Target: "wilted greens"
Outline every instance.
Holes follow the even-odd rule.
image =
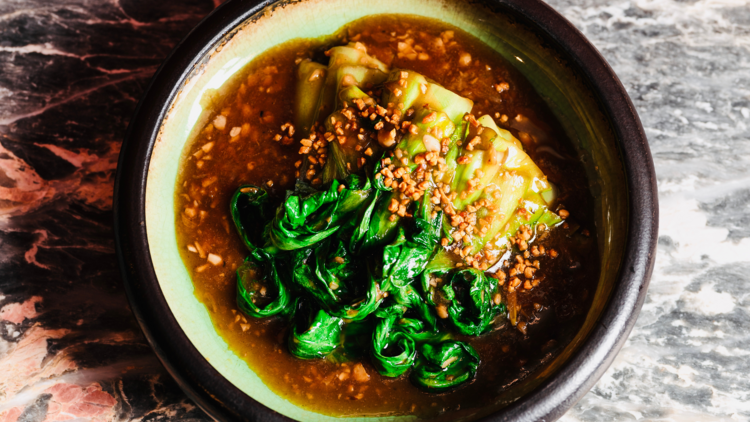
[[[262,186],[242,185],[230,201],[231,218],[250,255],[237,270],[237,303],[244,313],[255,318],[280,317],[289,320],[288,350],[301,359],[328,358],[339,360],[368,357],[381,376],[397,377],[407,373],[414,384],[430,392],[442,392],[473,379],[481,361],[478,353],[463,338],[488,333],[507,315],[501,285],[487,272],[509,248],[524,248],[525,239],[514,238],[520,227],[531,229],[539,222],[551,227],[561,220],[549,209],[555,200],[555,190],[510,132],[499,128],[489,115],[476,119],[470,113],[474,104],[411,70],[391,69],[368,55],[360,43],[331,48],[328,67],[306,60],[299,64],[295,110],[297,128],[302,134],[297,184],[284,198],[274,198]]]

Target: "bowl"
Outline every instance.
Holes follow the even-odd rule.
[[[179,254],[175,230],[174,193],[182,147],[196,134],[193,129],[211,113],[200,102],[206,90],[217,89],[256,55],[275,45],[294,38],[310,38],[330,34],[350,21],[372,14],[399,13],[435,18],[461,28],[483,41],[520,69],[555,114],[580,155],[591,184],[602,265],[593,304],[580,330],[558,356],[510,388],[498,390],[497,399],[480,408],[444,416],[451,420],[499,420],[532,421],[557,419],[587,392],[607,369],[632,329],[643,302],[653,266],[657,235],[658,211],[654,168],[647,141],[636,111],[612,69],[582,34],[546,4],[535,0],[313,0],[259,1],[231,0],[211,13],[173,50],[153,78],[132,119],[120,154],[114,200],[117,252],[132,310],[160,360],[190,398],[210,415],[219,420],[324,421],[336,419],[303,409],[274,394],[242,360],[233,353],[214,329],[207,308],[194,296],[192,282]],[[377,415],[366,420],[385,420]]]

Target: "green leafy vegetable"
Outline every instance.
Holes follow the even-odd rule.
[[[331,48],[328,53],[330,57],[326,79],[317,108],[322,116],[329,116],[337,107],[337,101],[339,93],[343,89],[353,85],[361,87],[372,86],[382,83],[387,77],[388,67],[378,60],[368,55],[364,47],[359,48],[355,42],[348,45]]]
[[[504,306],[494,306],[493,296],[498,293],[496,289],[497,284],[491,281],[482,271],[470,268],[454,272],[448,283],[444,284],[441,292],[449,303],[448,313],[453,324],[460,333],[474,336],[483,334],[488,330],[490,323],[500,310],[504,312]]]
[[[341,180],[358,171],[361,167],[361,159],[364,155],[364,148],[358,136],[360,134],[358,128],[366,126],[372,126],[375,121],[365,118],[349,109],[346,115],[341,111],[337,111],[330,115],[325,121],[326,130],[330,133],[337,133],[336,141],[330,143],[328,148],[329,156],[322,174],[322,183],[327,184],[334,180]],[[355,100],[361,100],[365,106],[372,106],[376,105],[375,101],[356,86],[350,86],[339,91],[339,102],[344,103],[350,103]],[[377,149],[377,143],[366,143]],[[356,126],[351,125],[352,121],[357,122]],[[345,139],[343,143],[338,139]],[[351,121],[349,117],[355,117]],[[383,120],[379,117],[378,121]]]
[[[409,336],[407,332],[399,327],[396,321],[403,316],[405,309],[399,306],[393,306],[378,310],[377,315],[380,319],[373,333],[373,362],[377,370],[382,376],[395,377],[399,376],[411,368],[417,356],[415,341]]]
[[[447,281],[447,276],[455,269],[455,261],[451,254],[443,250],[439,250],[436,254],[426,266],[420,277],[422,291],[425,293],[425,300],[429,305],[434,306],[438,304],[435,299],[438,284],[442,285],[443,281]]]
[[[368,271],[364,260],[348,253],[344,241],[336,238],[331,238],[316,244],[309,248],[296,251],[293,256],[293,279],[295,283],[309,293],[331,315],[352,320],[360,320],[366,317],[378,307],[382,299],[379,286]]]
[[[343,184],[335,180],[327,191],[317,191],[305,186],[298,186],[296,191],[289,193],[283,205],[279,207],[268,231],[270,243],[280,250],[293,250],[309,246],[326,238],[336,232],[346,219],[352,217],[351,212],[356,210],[365,202],[371,191],[369,180],[352,174]]]
[[[470,112],[473,106],[473,102],[452,92],[437,84],[429,81],[422,75],[414,71],[397,69],[390,72],[384,85],[383,104],[395,104],[402,103],[405,109],[411,108],[418,109],[427,108],[445,113],[452,122],[457,123],[465,114]]]
[[[478,125],[470,125],[466,140],[460,151],[454,179],[451,184],[451,191],[457,194],[451,205],[459,212],[470,206],[476,208],[476,218],[487,229],[482,232],[469,235],[469,242],[464,242],[464,247],[471,246],[469,255],[473,255],[483,250],[499,258],[502,251],[508,247],[507,239],[515,234],[522,225],[534,226],[543,215],[546,224],[555,225],[561,220],[549,209],[556,201],[556,191],[543,173],[523,149],[521,143],[506,130],[498,128],[490,116],[486,115],[477,120]],[[447,222],[443,227],[448,239],[454,230]]]
[[[412,124],[416,129],[405,136],[396,147],[397,152],[395,162],[397,168],[405,168],[411,171],[418,166],[415,160],[416,156],[428,152],[438,153],[441,148],[439,139],[451,137],[455,130],[455,126],[445,113],[439,112],[424,108],[417,112]],[[399,201],[399,194],[391,189],[391,194],[381,196],[369,224],[369,238],[364,240],[363,245],[365,249],[379,246],[392,241],[396,236],[396,228],[401,217],[389,210],[393,201]],[[377,181],[376,185],[379,190],[388,191],[381,181]],[[432,189],[426,191],[425,198],[427,198]],[[380,171],[380,165],[376,171]]]
[[[297,83],[296,94],[294,103],[295,111],[295,125],[302,134],[307,135],[310,131],[314,122],[318,119],[320,97],[326,80],[327,71],[327,67],[319,63],[313,62],[308,59],[300,62],[297,74]]]
[[[420,328],[412,331],[412,337],[418,332],[424,330],[434,333],[438,331],[436,317],[433,308],[423,299],[422,295],[415,290],[413,283],[402,288],[396,289],[392,295],[395,303],[405,308],[411,309],[420,319]]]
[[[368,54],[362,44],[354,43],[331,49],[328,67],[304,59],[299,66],[294,119],[308,146],[315,140],[315,156],[306,157],[305,166],[320,165],[311,186],[300,179],[275,209],[267,191],[255,185],[242,185],[229,201],[232,220],[250,255],[237,270],[237,300],[241,311],[255,318],[283,316],[291,320],[287,349],[301,359],[325,358],[337,362],[369,357],[381,376],[396,377],[408,372],[413,383],[429,392],[443,392],[473,379],[481,359],[468,343],[454,340],[454,335],[477,336],[491,331],[493,320],[506,314],[499,285],[472,261],[478,252],[488,259],[509,247],[509,240],[522,226],[542,223],[552,228],[561,219],[551,211],[557,192],[511,133],[498,127],[489,115],[476,120],[469,114],[474,104],[413,71],[393,70]],[[383,107],[372,96],[381,96]]]
[[[445,341],[437,344],[426,343],[421,346],[420,355],[411,373],[410,379],[416,385],[430,392],[442,392],[448,390],[472,379],[475,375],[480,362],[479,356],[471,346],[463,342],[457,341]]]
[[[273,214],[270,204],[268,193],[264,190],[256,186],[250,185],[242,185],[234,194],[230,201],[230,211],[235,227],[244,243],[250,252],[253,253],[265,243],[263,239],[263,232],[264,226],[257,224],[260,221],[269,221]]]
[[[283,275],[279,273],[275,259],[264,252],[258,251],[263,260],[258,260],[252,256],[247,258],[243,264],[237,268],[237,302],[241,311],[255,318],[261,318],[290,312],[289,305],[291,301],[290,293],[282,279]]]
[[[362,241],[362,250],[369,250],[383,245],[394,240],[396,234],[395,230],[398,225],[399,218],[390,216],[394,215],[388,209],[396,194],[389,194],[387,195],[379,195],[378,199],[374,206],[375,208],[369,217],[367,231],[367,235]]]
[[[382,263],[383,290],[389,290],[391,285],[397,288],[403,288],[424,270],[425,266],[434,253],[439,243],[442,218],[442,214],[438,213],[433,220],[428,214],[427,201],[423,199],[420,205],[420,212],[411,220],[409,225],[402,225],[398,227],[395,240],[383,248]]]
[[[298,302],[288,342],[288,347],[291,354],[302,359],[312,359],[325,357],[338,347],[343,323],[342,319],[328,314],[311,301],[304,299]]]

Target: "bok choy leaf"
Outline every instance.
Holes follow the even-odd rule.
[[[480,362],[479,354],[469,345],[460,341],[446,341],[435,344],[426,343],[421,346],[419,356],[410,376],[411,382],[429,392],[441,392],[446,391],[472,379],[475,375]]]
[[[237,270],[237,302],[240,310],[246,314],[256,318],[262,318],[279,314],[288,314],[290,310],[291,294],[282,278],[280,271],[274,258],[260,250],[256,253],[263,259],[259,260],[252,256],[248,257],[245,261]]]
[[[379,374],[390,378],[408,374],[413,383],[428,392],[444,392],[474,378],[481,358],[464,337],[488,334],[507,313],[499,283],[484,272],[515,242],[521,249],[520,236],[530,235],[526,227],[541,223],[551,227],[562,221],[553,211],[557,191],[511,133],[497,126],[489,115],[475,119],[471,113],[473,102],[450,91],[412,70],[393,70],[369,54],[360,42],[330,49],[328,66],[305,60],[299,62],[294,122],[304,137],[299,153],[308,155],[295,165],[300,173],[296,186],[274,207],[269,192],[255,185],[242,185],[230,200],[230,212],[238,233],[250,254],[237,271],[237,301],[242,312],[256,318],[282,316],[291,322],[286,344],[291,354],[302,359],[326,358],[334,363],[369,357]]]
[[[370,184],[368,179],[352,174],[345,182],[333,181],[329,189],[324,191],[318,191],[303,185],[298,184],[297,189],[293,192],[288,193],[286,200],[278,210],[270,225],[268,232],[270,243],[280,250],[293,250],[309,246],[326,238],[336,232],[347,219],[352,217],[352,212],[365,202],[371,192]]]
[[[338,347],[343,323],[342,319],[329,315],[313,302],[307,299],[303,299],[297,304],[288,342],[288,347],[291,354],[302,359],[312,359],[325,357]]]
[[[443,285],[441,292],[450,303],[448,310],[449,318],[458,331],[463,334],[476,336],[487,332],[490,323],[499,312],[505,312],[504,306],[493,304],[493,296],[500,293],[497,290],[497,284],[490,280],[482,271],[471,268],[454,272],[449,281]]]

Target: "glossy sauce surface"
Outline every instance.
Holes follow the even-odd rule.
[[[559,124],[521,75],[499,55],[457,28],[422,18],[389,15],[366,18],[349,25],[334,37],[322,41],[300,40],[281,45],[254,59],[227,87],[205,99],[214,106],[215,115],[183,154],[176,197],[178,244],[193,281],[197,298],[207,306],[216,328],[229,345],[277,394],[309,410],[335,415],[415,414],[421,416],[450,418],[476,407],[481,407],[556,356],[579,330],[595,290],[599,268],[590,191],[583,169]],[[448,393],[430,394],[421,391],[409,382],[408,373],[394,380],[379,376],[367,359],[338,364],[324,360],[299,360],[286,351],[287,323],[278,318],[256,319],[241,315],[236,306],[236,270],[246,256],[246,249],[234,229],[228,205],[233,192],[242,184],[266,185],[279,202],[295,182],[295,162],[299,160],[299,137],[287,145],[273,140],[283,124],[292,121],[297,62],[304,57],[325,63],[325,49],[357,40],[365,45],[369,53],[393,68],[413,69],[451,90],[474,101],[473,115],[491,114],[500,127],[509,130],[524,143],[524,148],[559,190],[559,200],[572,217],[532,244],[556,253],[540,255],[539,285],[529,290],[521,289],[504,297],[509,307],[516,305],[518,326],[506,320],[496,324],[494,332],[475,338],[457,336],[473,345],[482,359],[475,381]]]

